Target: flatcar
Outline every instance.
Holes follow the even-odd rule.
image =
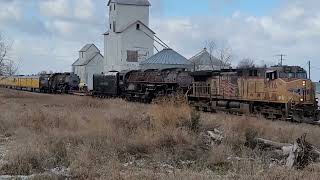
[[[317,100],[315,94],[315,84],[307,78],[307,73],[303,68],[296,66],[275,66],[268,68],[231,69],[216,71],[204,71],[191,73],[194,79],[194,81],[187,95],[189,103],[199,109],[206,111],[226,111],[235,113],[246,114],[252,113],[255,114],[261,114],[270,119],[279,119],[290,120],[300,122],[309,122],[318,119],[319,113]]]

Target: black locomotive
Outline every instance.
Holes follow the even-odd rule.
[[[104,74],[94,75],[93,82],[93,95],[100,97],[121,97],[131,101],[137,101],[141,102],[150,103],[155,97],[164,96],[174,93],[181,92],[185,93],[191,85],[193,80],[188,71],[186,71],[183,69],[173,68],[175,69],[153,70],[155,69],[145,70],[128,71],[116,72],[111,72]]]

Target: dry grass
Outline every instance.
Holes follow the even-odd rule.
[[[317,179],[319,176],[320,166],[313,165],[302,171],[288,170],[279,166],[270,167],[269,154],[256,150],[252,150],[245,146],[246,138],[251,135],[263,137],[282,142],[291,142],[304,133],[308,133],[308,140],[320,148],[320,132],[318,127],[306,125],[267,121],[260,118],[242,117],[219,114],[201,114],[200,118],[185,104],[178,105],[172,102],[149,105],[130,103],[117,99],[102,100],[85,97],[58,95],[57,96],[19,92],[0,89],[0,135],[9,136],[13,139],[7,147],[9,151],[6,156],[7,163],[0,170],[0,174],[19,175],[27,175],[44,172],[55,167],[70,167],[71,175],[74,179],[206,179],[223,178],[246,179]],[[223,131],[226,138],[222,144],[215,146],[211,149],[207,149],[200,132],[213,128],[217,128]],[[244,160],[233,160],[229,157],[240,157]]]

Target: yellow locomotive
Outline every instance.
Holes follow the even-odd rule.
[[[194,82],[188,94],[188,101],[193,105],[201,110],[210,111],[220,110],[245,114],[253,113],[256,114],[261,114],[270,119],[280,119],[291,120],[300,122],[309,121],[314,121],[318,115],[318,106],[315,94],[315,84],[307,78],[307,73],[303,68],[296,66],[276,66],[268,68],[231,69],[216,71],[208,71],[194,72],[191,74],[194,78]]]

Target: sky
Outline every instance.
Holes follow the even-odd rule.
[[[279,62],[276,54],[286,54],[284,64],[301,66],[307,69],[307,61],[311,60],[313,80],[320,80],[320,55],[318,45],[320,41],[320,12],[318,8],[320,4],[320,0],[182,0],[150,0],[152,6],[150,10],[150,26],[165,43],[188,59],[203,49],[208,41],[214,41],[218,47],[231,49],[233,57],[232,62],[235,66],[241,59],[248,58],[255,60],[256,64],[264,64],[273,65]],[[108,15],[107,0],[0,0],[0,32],[12,46],[10,53],[10,58],[18,61],[20,74],[33,74],[44,70],[57,72],[71,70],[71,64],[77,59],[79,50],[87,43],[95,43],[103,53],[103,33],[107,31]]]

